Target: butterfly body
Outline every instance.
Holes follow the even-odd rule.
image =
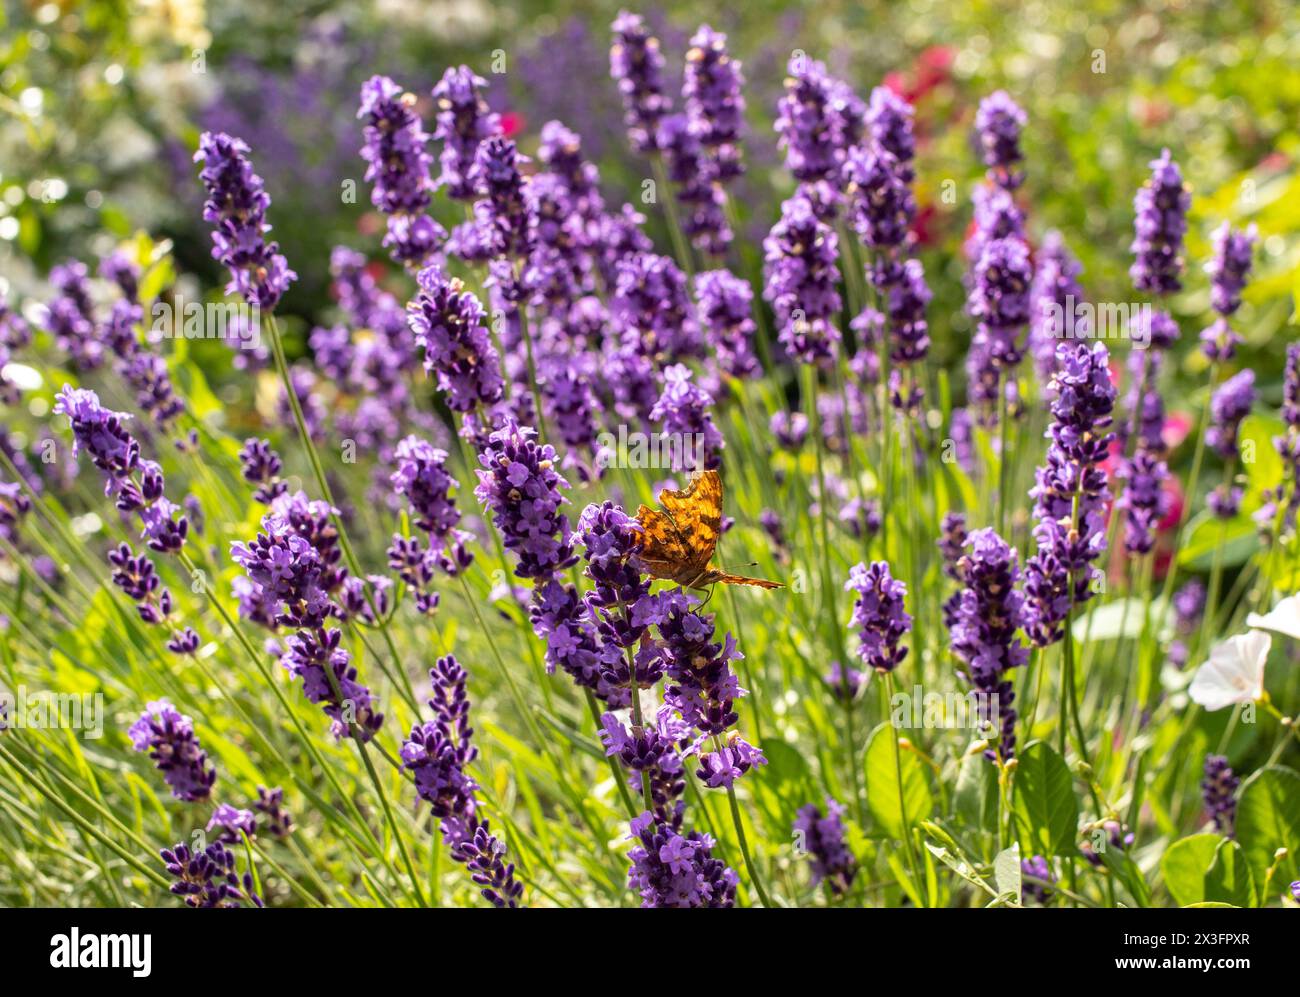
[[[748,585],[768,589],[781,588],[780,583],[728,573],[710,566],[721,531],[722,485],[717,470],[707,470],[695,473],[685,490],[664,489],[659,496],[662,512],[643,505],[639,507],[636,518],[639,524],[642,541],[637,560],[643,569],[654,578],[665,579],[689,588],[706,589],[717,583]]]

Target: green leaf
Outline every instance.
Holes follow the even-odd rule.
[[[1020,849],[1018,843],[998,853],[995,858],[994,865],[995,880],[999,894],[1012,894],[1018,901],[1021,893],[1022,877]]]
[[[1269,888],[1300,879],[1300,774],[1289,768],[1271,765],[1255,773],[1245,782],[1239,798],[1236,822],[1236,833],[1255,881],[1262,890],[1268,868],[1273,864],[1275,850],[1285,846],[1290,854],[1280,862]]]
[[[934,803],[922,763],[909,751],[900,751],[902,786],[902,802],[900,806],[899,779],[900,766],[895,763],[894,732],[888,722],[878,726],[872,733],[865,752],[865,771],[868,807],[878,827],[891,837],[902,838],[909,827],[931,815]]]
[[[1283,479],[1283,464],[1281,455],[1273,443],[1273,438],[1283,433],[1284,425],[1276,416],[1251,413],[1242,420],[1239,430],[1239,446],[1242,456],[1242,462],[1250,487],[1246,490],[1252,495],[1257,495],[1264,490],[1275,486]]]
[[[1155,598],[1148,601],[1140,598],[1123,598],[1099,605],[1073,622],[1073,633],[1076,641],[1094,640],[1137,639],[1142,635],[1144,605],[1149,618],[1148,626],[1153,629],[1166,619],[1163,599]]]
[[[1013,810],[1021,844],[1025,853],[1047,857],[1072,854],[1077,831],[1078,809],[1071,773],[1062,757],[1044,741],[1036,741],[1027,746],[1018,757],[1014,786]]]
[[[1197,571],[1211,570],[1217,556],[1225,568],[1244,564],[1259,548],[1256,524],[1243,513],[1229,520],[1218,520],[1206,513],[1192,519],[1187,540],[1178,554],[1179,567]],[[1221,546],[1221,553],[1216,553]]]
[[[1189,836],[1171,844],[1161,859],[1161,871],[1170,894],[1180,906],[1188,906],[1206,901],[1224,902],[1236,906],[1254,906],[1256,899],[1254,880],[1245,861],[1243,850],[1238,844],[1217,834],[1206,833]]]

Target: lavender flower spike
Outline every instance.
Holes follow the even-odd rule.
[[[702,25],[691,38],[686,56],[682,97],[691,128],[710,157],[713,176],[724,184],[742,174],[739,139],[744,120],[745,102],[742,92],[744,81],[741,63],[728,53],[726,35],[715,31],[707,25]]]
[[[841,895],[850,888],[857,872],[857,863],[844,840],[843,815],[846,809],[832,798],[827,797],[825,817],[814,802],[799,809],[794,825],[795,834],[802,835],[803,850],[811,857],[813,886],[825,882],[834,894]]]
[[[1173,161],[1169,149],[1164,149],[1160,158],[1151,162],[1152,173],[1146,184],[1135,194],[1135,238],[1130,247],[1136,258],[1130,269],[1130,276],[1137,289],[1159,297],[1181,290],[1181,279],[1184,263],[1181,253],[1187,225],[1186,215],[1191,203],[1191,195],[1184,183],[1178,165]]]
[[[1254,371],[1246,368],[1223,383],[1212,395],[1210,409],[1210,424],[1206,431],[1206,444],[1225,460],[1232,460],[1238,456],[1238,430],[1241,422],[1250,411],[1257,397]]]
[[[1226,756],[1210,754],[1206,756],[1204,764],[1204,778],[1201,784],[1205,809],[1218,832],[1229,837],[1233,837],[1237,804],[1236,795],[1240,782],[1230,766]]]
[[[433,265],[421,271],[419,277],[420,292],[407,306],[408,321],[418,346],[424,350],[424,368],[434,375],[449,407],[455,412],[468,413],[481,406],[492,406],[502,398],[504,389],[499,356],[491,341],[482,304],[457,278],[448,278],[439,266]]]
[[[147,752],[163,775],[175,798],[189,802],[197,802],[209,799],[217,774],[202,749],[195,734],[192,720],[174,709],[167,699],[149,702],[145,711],[129,729],[128,735],[136,751]]]
[[[640,895],[642,908],[728,908],[733,907],[738,876],[722,862],[712,856],[713,839],[695,830],[683,835],[677,828],[645,811],[630,823],[630,839],[635,843],[630,852],[629,886]]]
[[[200,852],[193,852],[187,844],[179,843],[160,852],[167,871],[175,880],[169,889],[172,894],[182,897],[186,906],[193,908],[241,908],[246,903],[259,909],[265,905],[262,900],[253,890],[253,879],[251,873],[245,872],[241,878],[235,871],[234,854],[220,842],[214,842]]]
[[[971,551],[960,559],[959,568],[965,585],[954,609],[950,631],[954,653],[965,665],[965,678],[980,696],[978,710],[980,721],[994,724],[997,729],[997,747],[985,753],[990,760],[999,757],[1005,761],[1015,754],[1015,732],[1014,687],[1006,676],[1011,669],[1024,665],[1029,652],[1016,633],[1026,622],[1024,597],[1017,588],[1020,577],[1016,554],[993,529],[971,531],[968,540]]]
[[[446,232],[428,214],[434,186],[430,174],[431,157],[427,150],[429,139],[414,108],[415,98],[385,76],[373,76],[362,86],[358,118],[364,119],[362,157],[368,163],[364,179],[372,183],[371,203],[387,217],[387,233],[383,241],[396,262],[416,267],[423,265],[446,238]]]
[[[271,227],[266,221],[266,212],[271,200],[264,190],[262,178],[254,173],[248,158],[249,148],[243,141],[223,133],[203,132],[194,160],[204,164],[199,176],[207,191],[202,217],[214,226],[212,255],[230,270],[231,280],[226,289],[227,293],[240,293],[251,306],[272,310],[297,276],[287,265],[275,242],[267,242],[265,236]]]
[[[1020,135],[1027,119],[1025,113],[1005,91],[999,90],[980,101],[976,116],[975,126],[982,159],[988,170],[988,176],[995,184],[1007,190],[1014,190],[1023,182],[1024,174],[1015,168],[1024,158],[1019,145]]]
[[[431,93],[438,108],[434,137],[445,144],[440,155],[441,173],[436,185],[447,189],[448,196],[455,200],[471,201],[479,194],[474,174],[479,146],[483,141],[501,133],[498,115],[490,111],[481,91],[486,88],[486,81],[464,65],[448,69]]]
[[[658,39],[652,36],[639,15],[622,11],[611,25],[615,39],[610,51],[610,73],[618,85],[625,109],[624,120],[630,141],[635,151],[644,153],[657,151],[658,122],[671,108],[671,101],[664,95],[662,77],[664,62]]]
[[[881,560],[868,566],[862,562],[852,567],[844,588],[856,594],[850,626],[857,627],[861,646],[859,653],[864,663],[880,673],[892,672],[907,655],[909,649],[899,646],[901,638],[912,629],[912,617],[903,609],[907,589],[903,582],[893,579],[887,563]]]
[[[1037,646],[1047,646],[1061,638],[1061,624],[1072,607],[1091,598],[1092,563],[1105,549],[1105,503],[1109,497],[1103,465],[1113,436],[1108,432],[1116,393],[1108,371],[1108,352],[1102,344],[1061,344],[1057,349],[1057,371],[1053,378],[1052,423],[1048,432],[1050,442],[1044,465],[1038,469],[1035,486],[1030,493],[1035,502],[1037,552],[1026,564],[1025,594],[1029,625],[1027,631]]]
[[[790,358],[801,363],[821,363],[831,360],[837,353],[840,335],[836,319],[841,306],[841,299],[837,289],[840,276],[838,265],[838,246],[835,232],[817,217],[812,204],[806,196],[798,195],[782,204],[782,216],[764,241],[766,286],[763,295],[771,302],[779,324],[778,337]]]
[[[556,469],[557,458],[553,446],[537,444],[535,430],[510,421],[491,434],[478,459],[483,469],[477,471],[479,482],[474,494],[491,515],[507,549],[519,557],[514,572],[519,578],[544,579],[552,577],[576,562],[570,524],[559,508],[565,501],[561,491],[570,486]]]

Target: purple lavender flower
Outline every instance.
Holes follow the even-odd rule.
[[[450,496],[457,482],[446,469],[447,453],[417,436],[411,434],[398,443],[395,453],[397,468],[390,477],[394,491],[407,499],[416,516],[415,523],[419,528],[440,538],[444,537],[460,522],[460,514]]]
[[[1021,132],[1027,120],[1026,114],[1005,91],[999,90],[980,101],[976,116],[975,123],[978,146],[990,180],[1006,190],[1015,190],[1023,181],[1024,173],[1014,167],[1024,159],[1019,145]]]
[[[1190,653],[1188,642],[1199,629],[1206,602],[1206,590],[1204,584],[1194,578],[1186,583],[1174,594],[1172,603],[1174,639],[1171,643],[1168,652],[1169,662],[1181,670],[1187,663]]]
[[[480,144],[486,140],[501,133],[498,115],[490,111],[482,94],[487,82],[463,65],[448,69],[431,93],[437,107],[437,121],[434,137],[444,143],[440,157],[441,173],[436,186],[445,187],[452,200],[472,201],[478,194],[474,171]]]
[[[838,660],[832,661],[826,681],[832,695],[841,702],[853,702],[857,697],[860,691],[868,684],[870,673],[859,670],[850,666],[846,670]]]
[[[1201,785],[1205,810],[1218,832],[1228,837],[1233,837],[1237,804],[1236,795],[1240,782],[1230,766],[1226,756],[1212,754],[1206,756],[1204,764],[1204,776]]]
[[[364,119],[362,157],[368,163],[364,178],[372,184],[371,201],[387,218],[387,232],[383,243],[397,263],[414,267],[424,266],[446,237],[446,232],[428,214],[434,185],[430,177],[431,157],[427,149],[429,138],[415,109],[416,99],[387,77],[377,75],[370,78],[362,87],[358,118]]]
[[[1212,395],[1210,409],[1210,424],[1206,431],[1206,443],[1226,462],[1238,457],[1238,431],[1241,421],[1248,415],[1256,400],[1255,375],[1253,370],[1244,369],[1221,384]]]
[[[280,456],[271,448],[269,441],[250,437],[246,441],[239,454],[242,475],[245,480],[258,486],[253,495],[254,500],[264,505],[268,505],[288,490],[288,485],[279,478],[282,467]]]
[[[693,598],[676,590],[664,594],[665,612],[659,622],[664,671],[668,679],[663,699],[700,733],[701,742],[708,737],[714,740],[714,751],[700,754],[697,774],[710,788],[729,786],[751,768],[767,764],[761,751],[743,740],[732,728],[739,719],[734,707],[735,701],[745,694],[730,663],[742,658],[731,633],[726,634],[722,643],[715,642],[715,617],[692,611]]]
[[[268,832],[278,839],[287,838],[292,832],[294,827],[292,817],[283,806],[283,790],[278,787],[269,790],[265,787],[258,786],[258,799],[253,804],[253,809],[265,817]]]
[[[167,643],[168,649],[182,655],[195,653],[200,643],[198,635],[190,628],[176,629],[171,622],[174,605],[170,592],[162,586],[154,565],[145,554],[137,556],[125,542],[106,555],[113,568],[111,582],[136,602],[141,621],[149,625],[165,625],[171,628],[171,636]]]
[[[612,502],[588,505],[579,517],[578,534],[585,549],[586,575],[593,583],[593,588],[584,599],[599,642],[619,652],[602,656],[604,682],[608,687],[651,688],[663,676],[663,656],[660,646],[645,639],[650,627],[662,621],[666,596],[650,596],[651,579],[644,572],[636,557],[640,547],[640,528],[638,523]]]
[[[796,179],[805,183],[830,181],[838,185],[841,151],[847,147],[843,133],[843,119],[835,113],[836,86],[823,63],[798,54],[791,58],[788,75],[784,83],[785,92],[778,102],[775,128],[780,138],[779,145],[785,152],[785,166]]]
[[[613,707],[627,706],[630,701],[629,689],[612,684],[620,679],[620,669],[626,673],[622,648],[602,639],[592,618],[587,603],[574,587],[551,580],[536,589],[530,612],[534,632],[546,641],[546,662],[549,673],[560,667],[579,687],[592,690],[601,700]]]
[[[472,293],[465,291],[459,279],[446,277],[441,269],[434,264],[419,273],[420,292],[407,306],[408,320],[418,345],[424,352],[425,369],[434,374],[449,407],[455,412],[468,413],[482,406],[492,406],[502,399],[504,389],[499,357],[491,342],[482,305]]]
[[[200,852],[195,852],[182,842],[160,852],[167,871],[176,881],[170,886],[170,892],[183,898],[186,906],[193,908],[239,908],[246,904],[259,908],[264,906],[263,900],[253,891],[253,878],[249,872],[240,877],[235,871],[234,854],[220,842],[214,842]]]
[[[1212,237],[1213,257],[1205,268],[1211,279],[1211,303],[1214,310],[1225,317],[1234,314],[1241,304],[1241,293],[1251,272],[1253,250],[1258,238],[1257,228],[1253,224],[1244,230],[1235,230],[1225,221],[1215,231]]]
[[[630,839],[635,843],[630,852],[629,886],[639,894],[642,908],[728,908],[733,906],[738,876],[712,855],[713,839],[695,830],[682,836],[678,829],[646,811],[632,821]]]
[[[973,283],[968,299],[970,315],[979,323],[975,339],[986,347],[991,362],[996,370],[1014,367],[1022,355],[1022,349],[1017,341],[1019,333],[1031,317],[1031,290],[1033,279],[1033,271],[1027,247],[1020,238],[1011,237],[992,240],[986,244],[975,266]]]
[[[1015,753],[1015,733],[1014,686],[1005,676],[1012,669],[1026,663],[1028,651],[1016,633],[1026,623],[1025,598],[1017,588],[1020,575],[1016,554],[994,530],[985,528],[971,532],[967,541],[972,550],[961,558],[960,569],[964,584],[949,627],[954,652],[965,665],[964,676],[979,695],[978,712],[980,720],[999,729],[998,746],[986,752],[986,757],[1008,759]]]
[[[222,844],[229,845],[243,844],[245,834],[250,838],[254,836],[257,830],[256,821],[252,811],[239,809],[228,803],[221,803],[215,809],[205,828],[209,834],[217,830],[216,840]]]
[[[807,437],[809,426],[807,416],[801,412],[788,412],[784,410],[779,410],[770,417],[769,430],[782,448],[794,452],[801,448]]]
[[[905,244],[915,212],[915,202],[899,161],[883,147],[873,146],[867,148],[857,147],[850,150],[843,167],[847,193],[850,201],[850,216],[855,229],[869,248],[884,252],[895,252]]]
[[[914,110],[911,104],[886,86],[879,86],[872,89],[867,108],[867,122],[871,142],[891,155],[899,165],[899,175],[904,182],[910,184],[914,176],[912,165],[915,153],[915,145],[912,122]]]
[[[102,363],[104,346],[99,337],[90,293],[87,267],[79,261],[71,260],[52,268],[48,279],[58,293],[48,306],[47,324],[59,350],[67,354],[74,370],[93,370]]]
[[[1130,269],[1130,276],[1137,289],[1159,297],[1181,290],[1181,276],[1183,269],[1182,247],[1187,225],[1186,215],[1191,203],[1191,196],[1177,164],[1173,161],[1169,149],[1164,149],[1160,158],[1151,162],[1152,175],[1135,196],[1135,237],[1130,247],[1136,258]]]
[[[720,369],[731,376],[742,379],[758,374],[760,367],[752,346],[755,327],[752,311],[753,292],[748,282],[723,269],[698,273],[694,279],[694,289],[698,305],[698,320]]]
[[[677,361],[704,356],[704,344],[690,299],[686,277],[671,258],[650,253],[637,253],[626,258],[617,266],[617,279],[611,311],[623,337],[641,354],[657,363]]]
[[[744,120],[745,102],[742,91],[744,80],[741,63],[728,54],[726,36],[705,24],[691,37],[685,59],[685,68],[682,92],[684,106],[692,130],[709,155],[715,178],[723,184],[743,173],[739,142]]]
[[[313,629],[303,629],[288,637],[279,662],[291,676],[301,679],[304,693],[309,701],[319,705],[332,721],[331,730],[335,737],[348,736],[367,742],[382,726],[384,717],[375,708],[375,702],[368,688],[359,681],[357,670],[351,663],[351,655],[341,647],[342,630],[318,627]]]
[[[622,10],[612,25],[614,40],[610,53],[610,75],[617,82],[625,110],[624,119],[630,143],[635,151],[644,153],[657,152],[658,122],[671,108],[671,101],[664,95],[662,77],[664,62],[658,39],[652,35],[639,15]]]
[[[1283,395],[1281,409],[1283,432],[1273,438],[1272,443],[1284,461],[1281,481],[1274,487],[1264,490],[1262,507],[1253,514],[1262,536],[1270,541],[1278,527],[1279,510],[1283,512],[1280,528],[1284,534],[1294,530],[1297,512],[1300,508],[1300,343],[1293,343],[1288,346],[1283,378]]]
[[[1030,877],[1041,882],[1022,881],[1021,894],[1022,906],[1031,899],[1044,906],[1053,896],[1053,892],[1048,883],[1056,882],[1047,858],[1036,855],[1021,861],[1021,872],[1026,881]]]
[[[1207,495],[1207,507],[1214,517],[1220,519],[1232,519],[1239,513],[1244,494],[1242,488],[1220,484]]]
[[[515,142],[501,136],[493,136],[480,143],[477,150],[473,173],[476,189],[483,199],[475,204],[476,223],[480,231],[479,237],[491,258],[515,261],[529,256],[531,227],[529,210],[530,206],[520,168],[530,160],[519,154]]]
[[[1211,361],[1224,362],[1232,360],[1243,338],[1231,327],[1229,319],[1240,307],[1241,295],[1252,267],[1253,248],[1257,240],[1257,229],[1253,224],[1246,230],[1234,230],[1225,221],[1213,234],[1213,256],[1205,268],[1211,279],[1211,303],[1218,316],[1200,335],[1203,351]]]
[[[844,589],[856,593],[850,626],[857,628],[860,642],[860,656],[865,664],[882,674],[892,672],[906,657],[909,649],[899,646],[903,636],[912,630],[912,617],[903,609],[907,589],[904,583],[892,578],[887,562],[877,561],[868,566],[861,562],[851,568]]]
[[[537,444],[535,430],[507,421],[505,425],[491,434],[479,455],[478,485],[474,495],[490,514],[506,548],[518,555],[514,574],[524,579],[548,579],[577,562],[568,518],[559,510],[565,500],[561,492],[570,486],[555,468],[557,458],[553,446]]]
[[[1156,453],[1141,446],[1124,462],[1117,475],[1125,486],[1117,507],[1125,512],[1124,547],[1131,556],[1149,553],[1154,547],[1156,528],[1168,510],[1169,498],[1163,487],[1168,475],[1167,465]]]
[[[487,821],[478,818],[477,784],[466,770],[478,755],[472,740],[466,670],[450,655],[439,659],[429,673],[434,696],[427,702],[436,719],[414,726],[400,751],[405,768],[413,772],[417,790],[440,822],[440,831],[454,858],[467,866],[483,897],[497,907],[518,907],[523,885],[514,879],[514,866],[501,862],[504,845],[490,833]]]
[[[1061,638],[1062,624],[1072,607],[1091,598],[1092,563],[1106,548],[1105,504],[1109,496],[1103,467],[1112,437],[1108,431],[1116,393],[1108,371],[1108,352],[1100,342],[1090,347],[1085,344],[1061,344],[1057,351],[1057,369],[1052,382],[1052,423],[1048,432],[1051,442],[1030,494],[1035,501],[1037,553],[1026,564],[1025,592],[1027,632],[1037,646],[1048,646]]]
[[[682,363],[663,369],[664,388],[649,415],[651,421],[661,426],[661,432],[681,442],[672,452],[671,470],[679,472],[699,469],[716,469],[721,466],[721,452],[725,445],[723,436],[714,423],[710,411],[714,403],[713,397],[701,387],[691,383],[692,371]]]
[[[844,840],[844,827],[842,821],[845,808],[832,798],[827,796],[825,817],[814,802],[799,808],[794,825],[794,834],[801,836],[803,849],[811,858],[812,880],[814,887],[824,882],[836,896],[846,893],[850,888],[858,870],[856,861]]]
[[[833,230],[816,216],[811,202],[805,196],[795,196],[782,204],[782,216],[764,241],[765,257],[765,298],[771,302],[777,318],[779,339],[791,360],[802,363],[820,363],[831,360],[837,352],[840,335],[836,320],[842,303],[837,289],[840,277],[837,239]]]
[[[249,148],[243,141],[222,133],[203,132],[194,159],[204,164],[199,176],[207,191],[203,214],[204,220],[214,224],[212,256],[229,268],[232,278],[226,289],[227,293],[240,293],[250,305],[269,310],[274,308],[298,274],[289,269],[275,242],[267,242],[264,235],[271,230],[264,217],[271,201],[264,190],[261,177],[254,173],[248,158]]]
[[[872,271],[872,281],[883,297],[884,317],[889,332],[891,361],[897,365],[909,365],[924,359],[928,353],[930,343],[926,310],[932,296],[926,281],[922,261],[912,258],[899,263],[888,260],[881,261]],[[869,352],[861,355],[875,359],[875,355]]]
[[[1044,238],[1035,258],[1036,271],[1032,288],[1032,301],[1029,349],[1033,355],[1036,369],[1042,381],[1049,382],[1055,370],[1058,341],[1069,338],[1086,338],[1089,333],[1085,317],[1077,311],[1084,302],[1083,291],[1078,279],[1082,267],[1065,244],[1059,232],[1051,231]]]
[[[197,802],[208,799],[216,779],[216,771],[201,748],[191,719],[175,710],[167,699],[149,702],[146,709],[127,732],[135,751],[147,752],[178,800]]]
[[[652,722],[630,729],[612,713],[602,715],[600,737],[608,756],[616,757],[634,777],[632,789],[643,796],[647,786],[656,818],[676,827],[680,825],[682,805],[679,801],[686,788],[682,751],[688,742],[691,727],[678,718],[670,707],[665,706],[660,708]]]
[[[105,494],[115,497],[117,507],[123,512],[138,512],[143,526],[142,537],[147,539],[151,548],[161,552],[176,552],[183,546],[188,530],[188,522],[175,506],[163,496],[164,482],[161,470],[156,463],[141,459],[139,444],[122,425],[129,415],[105,409],[94,392],[65,385],[57,397],[54,412],[69,416],[74,437],[73,454],[85,452],[106,477]]]
[[[675,195],[683,209],[681,221],[682,229],[695,247],[708,256],[724,255],[733,237],[725,212],[725,197],[720,184],[716,182],[715,166],[708,157],[686,114],[674,114],[663,117],[659,123],[656,144],[664,158],[668,178],[675,186]]]

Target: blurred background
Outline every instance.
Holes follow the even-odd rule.
[[[272,197],[275,236],[301,278],[281,309],[308,324],[331,306],[327,290],[329,248],[343,242],[379,258],[380,228],[362,178],[356,105],[360,83],[372,73],[385,73],[424,98],[447,65],[465,62],[490,80],[491,100],[526,153],[546,120],[558,118],[580,133],[612,200],[632,199],[648,168],[625,147],[618,94],[608,75],[609,25],[623,3],[566,0],[491,4],[477,0],[381,0],[347,3],[245,0],[99,0],[37,3],[5,1],[0,45],[0,274],[19,300],[43,296],[40,276],[65,256],[93,259],[140,230],[172,242],[178,270],[217,288],[192,155],[200,130],[217,127],[245,138]],[[1222,218],[1259,223],[1263,250],[1240,323],[1267,394],[1280,380],[1281,352],[1267,344],[1292,315],[1298,270],[1300,219],[1300,4],[1254,0],[1135,3],[1112,0],[820,2],[813,11],[765,0],[708,9],[695,2],[639,7],[659,32],[674,92],[687,37],[706,16],[745,65],[748,104],[742,257],[756,266],[760,242],[793,181],[781,170],[771,123],[787,60],[799,48],[866,92],[885,80],[916,103],[919,137],[919,231],[936,295],[931,314],[938,364],[953,365],[968,339],[959,247],[970,218],[970,185],[981,171],[970,145],[970,125],[979,97],[1004,86],[1029,112],[1026,197],[1033,237],[1058,227],[1085,266],[1084,285],[1095,300],[1128,301],[1132,196],[1162,146],[1171,146],[1196,194],[1188,242],[1189,280],[1174,306],[1189,341],[1208,314],[1208,285],[1199,271],[1212,229]],[[1184,374],[1199,374],[1199,352],[1187,349]]]

